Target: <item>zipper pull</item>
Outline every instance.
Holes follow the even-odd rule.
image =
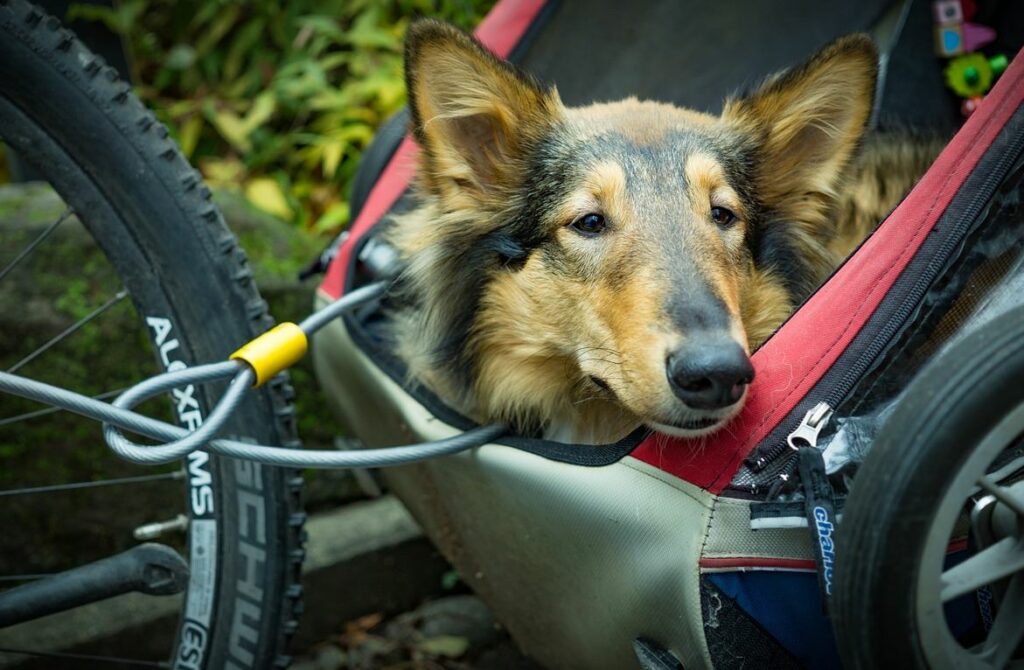
[[[814,540],[812,544],[818,575],[823,611],[827,617],[833,588],[833,570],[836,554],[834,535],[837,523],[833,488],[827,474],[822,450],[817,448],[818,436],[833,414],[833,410],[829,404],[821,402],[808,411],[801,423],[787,438],[788,445],[795,453],[800,484],[804,494],[804,512]]]
[[[785,442],[776,442],[766,449],[764,445],[744,461],[748,468],[758,474],[777,459],[790,452],[798,450],[802,446],[816,446],[818,436],[833,414],[833,410],[827,402],[820,402],[807,412],[799,425],[788,436]],[[788,480],[788,475],[784,473],[780,476],[783,481]]]
[[[826,402],[820,402],[809,410],[795,430],[790,433],[787,438],[787,444],[792,450],[797,451],[802,447],[816,447],[818,438],[822,430],[828,423],[835,410]]]

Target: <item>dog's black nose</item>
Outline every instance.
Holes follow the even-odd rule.
[[[668,356],[666,362],[668,379],[675,395],[687,405],[695,409],[720,409],[736,403],[742,396],[745,388],[754,378],[754,370],[747,354],[739,344],[727,336],[715,337],[692,336],[687,338],[686,343]]]

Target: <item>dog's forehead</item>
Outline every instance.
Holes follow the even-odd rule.
[[[654,145],[662,141],[666,134],[682,129],[707,131],[717,125],[718,117],[666,103],[647,101],[638,101],[634,97],[619,101],[595,104],[585,107],[566,109],[566,115],[581,133],[601,134],[614,131],[630,139],[638,145]]]
[[[633,192],[655,188],[667,193],[674,185],[683,185],[687,176],[687,167],[694,157],[700,157],[702,165],[711,167],[722,162],[725,157],[721,147],[721,132],[715,117],[662,103],[627,100],[614,103],[606,103],[568,110],[572,141],[562,144],[562,150],[570,154],[564,157],[574,161],[581,174],[594,169],[605,169],[609,163],[621,167],[629,190]]]

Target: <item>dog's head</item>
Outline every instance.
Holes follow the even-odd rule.
[[[432,216],[419,227],[399,229],[398,243],[410,261],[409,278],[419,287],[424,310],[417,338],[428,344],[432,367],[448,369],[446,384],[475,398],[479,414],[530,423],[613,406],[663,432],[689,436],[709,433],[738,412],[754,374],[749,355],[833,265],[826,250],[828,210],[871,111],[877,54],[866,36],[839,39],[802,66],[771,79],[752,95],[728,101],[720,117],[634,99],[580,108],[565,108],[557,94],[490,54],[466,34],[437,21],[421,21],[410,27],[405,62],[413,129],[422,151],[419,182]]]

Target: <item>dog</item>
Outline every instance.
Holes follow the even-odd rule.
[[[611,443],[643,425],[668,435],[694,437],[712,434],[739,412],[754,374],[749,352],[759,346],[889,212],[934,158],[935,147],[901,137],[865,138],[876,83],[878,54],[867,35],[840,38],[797,67],[770,78],[750,94],[728,99],[720,116],[633,98],[576,108],[565,107],[556,92],[488,52],[473,38],[446,23],[422,19],[408,29],[405,58],[412,132],[421,149],[414,209],[389,221],[386,237],[402,258],[401,293],[393,322],[397,350],[414,380],[478,422],[504,421],[519,432],[580,444]]]

